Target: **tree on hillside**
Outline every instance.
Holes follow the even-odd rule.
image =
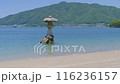
[[[115,20],[110,23],[110,27],[113,27],[120,28],[120,19],[116,19],[118,20]]]

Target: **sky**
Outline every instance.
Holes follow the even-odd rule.
[[[0,0],[0,18],[2,18],[11,14],[15,14],[20,12],[33,9],[46,6],[53,4],[56,4],[62,1],[70,2],[74,2],[87,3],[92,4],[93,3],[97,3],[103,5],[114,6],[120,8],[120,0]]]

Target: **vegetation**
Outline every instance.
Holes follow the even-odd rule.
[[[109,6],[105,6],[97,4],[78,3],[74,2],[69,3],[67,2],[62,2],[58,4],[54,4],[49,6],[38,8],[31,10],[26,11],[18,13],[19,14],[10,15],[6,17],[0,19],[0,25],[16,25],[14,24],[18,25],[31,26],[43,26],[46,24],[42,20],[50,15],[58,19],[60,21],[54,24],[59,26],[67,24],[68,25],[78,26],[82,24],[94,24],[101,23],[108,24],[112,21],[116,19],[120,19],[120,9],[115,7]]]
[[[110,27],[113,27],[120,28],[120,19],[116,19],[118,20],[115,20],[110,23]]]

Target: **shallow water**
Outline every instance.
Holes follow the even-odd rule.
[[[82,53],[84,52],[74,52],[71,48],[72,45],[83,46],[86,52],[85,53],[96,52],[107,51],[116,50],[120,50],[120,28],[104,28],[80,27],[57,27],[53,28],[53,33],[55,37],[54,40],[55,40],[55,44],[53,45],[44,45],[48,48],[47,49],[44,54],[40,55],[41,54],[34,53],[34,46],[39,43],[41,39],[45,36],[47,32],[47,28],[43,27],[37,28],[31,27],[29,28],[0,28],[0,60],[7,59],[18,59],[23,58],[40,57],[51,57],[61,55],[68,55],[78,53]],[[61,46],[65,49],[63,51],[51,52],[51,47],[56,45],[60,47],[59,48],[62,48],[59,46]],[[67,50],[65,47],[65,46],[69,47],[70,45],[70,52],[67,52]],[[66,53],[65,51],[66,49]]]

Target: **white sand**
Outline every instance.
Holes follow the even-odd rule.
[[[39,58],[33,59],[19,60],[15,61],[3,62],[0,63],[0,67],[3,68],[119,68],[120,66],[120,51],[112,51],[108,52],[104,52],[96,53],[82,54],[82,55],[80,54],[68,56],[53,57],[49,58]]]

